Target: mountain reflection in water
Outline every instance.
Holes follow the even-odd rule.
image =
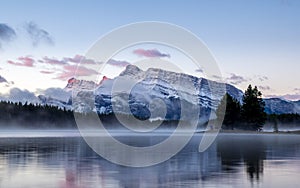
[[[220,134],[212,146],[206,152],[198,153],[198,146],[202,136],[197,134],[183,150],[166,162],[154,166],[142,168],[133,168],[112,164],[99,156],[79,137],[57,138],[0,138],[0,187],[12,188],[17,187],[63,187],[82,188],[99,187],[176,187],[259,187],[296,187],[300,182],[299,176],[300,170],[300,138],[296,135],[248,135]],[[144,141],[143,145],[151,145],[156,140],[162,140],[159,136],[141,137],[122,136],[120,140],[133,144],[137,141],[139,146]],[[115,152],[125,158],[127,154]]]

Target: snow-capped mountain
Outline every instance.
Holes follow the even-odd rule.
[[[98,83],[73,78],[69,79],[65,88],[49,88],[43,91],[37,96],[26,90],[22,90],[15,88],[11,89],[9,95],[12,101],[26,101],[34,103],[46,104],[81,112],[97,111],[102,114],[108,114],[114,112],[126,114],[131,113],[140,118],[147,118],[149,117],[156,118],[179,119],[183,110],[193,111],[200,108],[200,116],[207,117],[211,111],[216,109],[225,91],[242,103],[243,92],[230,84],[224,84],[203,78],[199,78],[189,75],[181,73],[177,73],[153,68],[144,71],[133,65],[128,65],[120,75],[113,79],[109,79],[104,76],[102,80]],[[266,105],[265,110],[268,113],[274,113],[278,114],[287,113],[300,113],[300,101],[288,101],[277,98],[264,99]],[[0,76],[0,81],[3,85],[7,83],[6,79]],[[188,105],[190,108],[181,108],[181,105]],[[8,100],[8,98],[2,96],[1,100]],[[150,115],[150,109],[154,109]]]
[[[49,88],[43,91],[43,93],[37,96],[39,97],[40,103],[46,105],[44,104],[55,106],[57,106],[62,109],[64,108],[69,110],[73,110],[72,103],[72,91],[74,96],[79,94],[75,92],[78,91],[78,92],[82,91],[93,90],[99,85],[91,81],[79,80],[72,78],[70,79],[69,79],[67,84],[65,88],[61,89],[62,88]],[[84,112],[87,110],[80,110],[78,111]]]
[[[45,105],[56,106],[61,109],[73,110],[72,109],[72,105],[71,94],[69,93],[66,93],[66,95],[68,94],[68,100],[65,100],[61,98],[52,97],[51,95],[38,95],[38,99],[40,104]]]
[[[124,71],[117,77],[113,79],[104,79],[97,85],[84,82],[83,84],[77,80],[69,89],[76,87],[76,90],[73,103],[74,110],[84,112],[94,110],[104,114],[114,112],[126,114],[131,113],[137,117],[142,118],[163,118],[175,120],[181,119],[182,110],[186,110],[191,112],[200,108],[200,116],[207,118],[212,110],[216,109],[220,100],[226,92],[241,101],[243,92],[231,85],[219,83],[202,78],[198,78],[187,74],[171,72],[159,69],[150,68],[144,71],[133,65],[128,65]],[[152,112],[154,115],[150,113],[150,108],[155,108]],[[181,108],[182,105],[190,107],[188,108]],[[93,92],[92,88],[96,88]],[[188,112],[183,114],[190,114]],[[184,117],[188,119],[190,117]]]
[[[267,99],[264,99],[265,105],[265,112],[270,114],[272,113],[276,114],[291,113],[300,113],[300,101],[288,101],[278,98],[271,98]]]

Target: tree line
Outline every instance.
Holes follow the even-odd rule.
[[[267,114],[265,111],[265,104],[262,98],[262,92],[258,90],[257,86],[253,87],[250,84],[244,93],[242,100],[242,104],[237,100],[227,93],[225,95],[222,99],[216,112],[217,118],[222,121],[221,117],[224,117],[223,122],[222,129],[239,129],[261,131],[265,123],[269,123],[273,124],[274,131],[277,132],[279,124],[300,124],[300,114]]]
[[[264,110],[265,108],[265,104],[262,98],[262,94],[257,87],[253,87],[249,85],[245,92],[241,103],[227,93],[222,99],[216,111],[217,119],[218,120],[222,121],[222,129],[234,129],[255,130],[257,131],[262,130],[264,123],[270,123],[274,126],[274,131],[278,131],[278,125],[287,124],[300,124],[300,114],[266,114]],[[12,127],[19,126],[23,128],[77,128],[74,117],[73,111],[64,108],[62,109],[55,106],[38,104],[24,103],[19,102],[17,103],[2,101],[0,104],[0,127]],[[114,122],[114,114],[100,115],[98,116],[105,121],[110,122]],[[89,114],[80,114],[82,115],[89,119]]]
[[[20,102],[15,103],[11,102],[3,101],[0,104],[0,127],[8,127],[12,128],[16,127],[29,128],[75,128],[76,126],[74,121],[73,112],[69,110],[59,108],[54,106],[48,105],[44,105],[28,103],[27,102],[23,104]]]

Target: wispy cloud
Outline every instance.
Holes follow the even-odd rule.
[[[294,88],[293,92],[294,91],[292,94],[278,95],[265,95],[265,97],[270,98],[279,98],[287,100],[296,101],[296,100],[300,100],[300,88]]]
[[[99,64],[100,62],[96,62],[95,60],[89,59],[84,56],[80,55],[76,55],[73,57],[67,57],[63,58],[64,61],[74,63],[90,64],[97,64],[97,63]]]
[[[59,73],[59,75],[55,78],[64,81],[70,79],[71,77],[78,76],[86,76],[95,75],[99,73],[93,69],[87,68],[82,66],[72,65],[65,65],[63,68],[63,72]]]
[[[262,82],[267,80],[270,79],[266,76],[262,75],[255,75],[254,77],[258,79],[258,80]]]
[[[20,57],[19,56],[18,61],[14,61],[8,60],[7,63],[10,64],[18,66],[31,67],[33,67],[35,62],[36,61],[32,58],[28,56],[24,57]]]
[[[53,71],[41,70],[40,73],[45,74],[53,74],[55,72]]]
[[[53,58],[55,57],[50,58],[46,56],[41,60],[39,60],[40,63],[44,63],[54,65],[64,65],[73,63],[76,64],[88,64],[92,65],[95,64],[99,64],[99,62],[94,61],[96,60],[89,59],[84,56],[80,55],[76,55],[73,57],[65,57],[61,59]]]
[[[14,88],[10,89],[9,93],[1,97],[4,97],[4,99],[9,100],[15,102],[20,102],[24,103],[29,101],[30,102],[34,103],[38,102],[38,99],[33,92],[31,92],[25,89],[26,90],[22,90],[18,88]]]
[[[231,75],[227,78],[226,79],[227,82],[231,84],[237,85],[245,82],[250,81],[250,80],[242,76],[234,74],[235,73],[231,73]]]
[[[0,75],[0,83],[7,83],[7,80],[3,77]]]
[[[40,59],[34,59],[32,56],[20,57],[15,60],[16,61],[10,60],[6,62],[11,65],[27,67],[32,67],[36,66],[39,70],[39,73],[51,75],[49,74],[58,75],[54,79],[66,80],[72,77],[74,77],[76,72],[76,76],[87,76],[99,73],[93,69],[95,64],[100,64],[103,62],[98,62],[94,60],[86,58],[85,56],[80,55],[76,55],[73,57],[65,57],[61,58],[49,57],[46,56]],[[130,64],[130,62],[111,59],[106,63],[113,66],[124,67]]]
[[[11,27],[6,24],[2,23],[0,23],[0,49],[2,46],[2,42],[7,42],[12,40],[17,36],[15,30]]]
[[[200,68],[199,68],[195,70],[195,72],[202,73],[204,72],[204,70]]]
[[[44,63],[52,65],[64,65],[67,63],[63,60],[59,60],[55,58],[50,58],[46,56],[41,60],[37,60],[39,61],[37,62]]]
[[[48,88],[44,90],[42,89],[37,89],[36,94],[41,95],[52,98],[53,99],[62,100],[60,101],[68,102],[71,96],[71,94],[63,89],[61,88],[56,88],[50,87],[52,88]]]
[[[300,88],[294,88],[294,91],[298,93],[300,93]]]
[[[268,86],[259,86],[257,87],[261,90],[267,91],[272,89]]]
[[[49,44],[49,45],[53,45],[54,43],[52,36],[45,30],[39,27],[38,25],[31,21],[25,24],[25,29],[29,36],[32,42],[33,47],[34,46],[37,46],[42,43]]]
[[[278,95],[265,95],[266,98],[279,98],[287,100],[296,101],[296,100],[300,100],[300,94],[294,93],[296,94],[292,94]]]
[[[156,49],[151,49],[147,50],[143,49],[139,48],[141,49],[137,49],[133,51],[133,53],[139,56],[148,57],[166,57],[170,58],[170,54],[163,53],[159,51]]]
[[[111,59],[107,62],[107,64],[115,66],[124,67],[125,67],[130,64],[130,63],[126,61],[122,61]]]

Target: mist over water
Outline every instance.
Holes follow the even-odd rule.
[[[296,187],[299,183],[300,164],[299,160],[300,152],[300,139],[298,135],[269,135],[245,134],[241,135],[233,134],[220,134],[212,146],[206,152],[198,153],[198,146],[203,134],[196,134],[185,148],[179,153],[166,162],[154,166],[143,168],[131,168],[112,164],[95,153],[84,141],[81,137],[72,135],[76,132],[64,131],[70,137],[58,137],[14,138],[4,137],[0,139],[0,187],[10,188],[27,187],[63,188],[68,187],[76,188],[113,187],[193,187]],[[132,145],[152,145],[165,138],[166,134],[161,135],[141,136],[120,135],[116,133],[114,136],[124,143]],[[126,157],[126,153],[115,152],[117,156]],[[107,149],[113,149],[109,145]]]

